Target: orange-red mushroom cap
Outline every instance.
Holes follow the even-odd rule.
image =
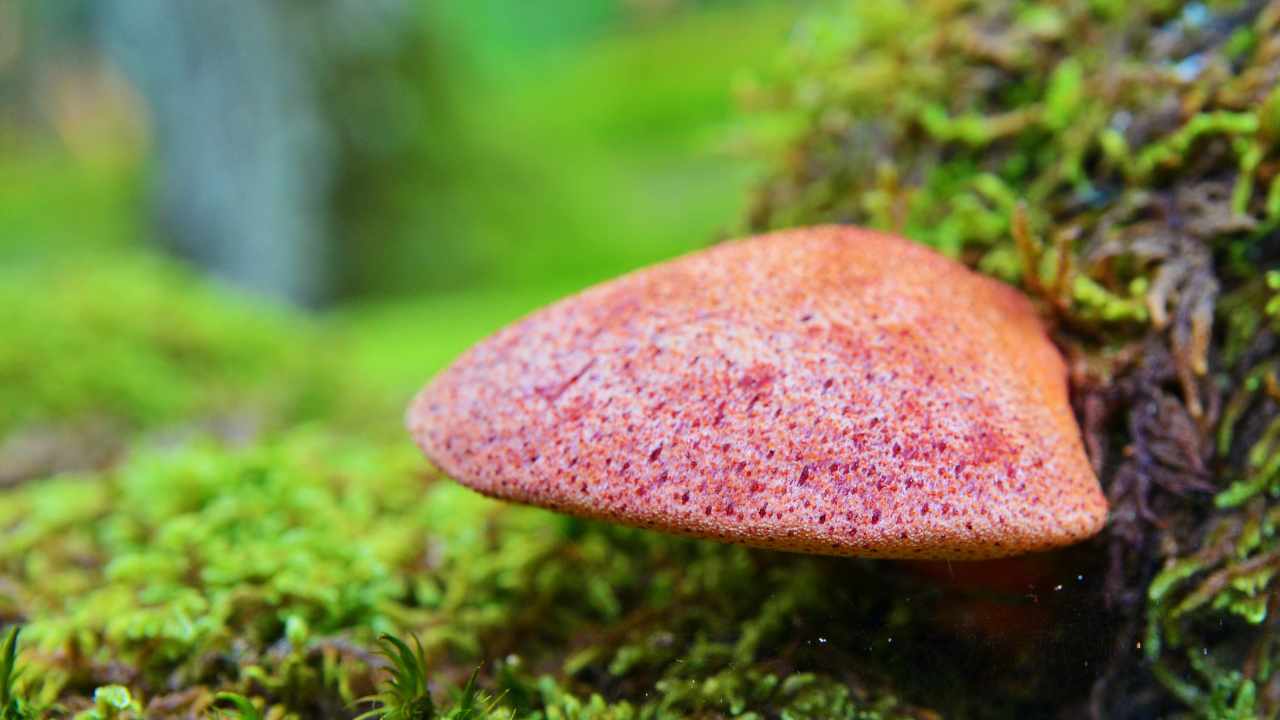
[[[756,546],[812,553],[901,558],[973,559],[1003,556],[1070,544],[1095,534],[1105,521],[1107,505],[1085,455],[1068,400],[1065,365],[1025,297],[918,244],[894,236],[846,227],[816,227],[726,243],[598,285],[533,314],[476,345],[427,385],[409,408],[408,426],[424,453],[450,476],[485,494],[595,518]]]

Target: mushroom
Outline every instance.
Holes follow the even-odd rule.
[[[1108,510],[1068,403],[1065,366],[1028,300],[1009,287],[900,237],[848,227],[824,225],[730,242],[617,278],[534,313],[476,345],[425,387],[409,408],[407,423],[421,450],[444,472],[481,493],[578,515],[747,545],[810,553],[891,558],[982,559],[1052,548],[1088,538],[1102,527]]]

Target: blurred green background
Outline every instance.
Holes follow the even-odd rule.
[[[770,65],[809,3],[707,0],[383,0],[366,3],[32,2],[0,0],[0,282],[11,283],[82,258],[100,266],[159,252],[241,291],[259,306],[296,305],[314,309],[344,331],[348,350],[373,374],[407,391],[478,338],[538,305],[602,279],[692,249],[739,230],[752,179],[759,177],[770,120],[743,120],[742,99]]]

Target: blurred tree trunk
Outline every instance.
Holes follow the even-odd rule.
[[[157,215],[168,239],[180,253],[240,286],[302,304],[315,304],[331,293],[329,197],[333,180],[333,152],[311,74],[317,39],[310,37],[306,3],[242,2],[231,0],[114,0],[101,7],[103,43],[147,99],[155,144],[155,196]]]

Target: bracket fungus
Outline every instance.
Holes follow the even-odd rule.
[[[407,423],[422,451],[447,474],[485,494],[593,518],[767,548],[826,554],[894,558],[983,559],[1052,548],[1088,538],[1104,524],[1107,508],[1069,405],[1065,366],[1027,299],[1010,288],[906,239],[850,227],[828,226],[793,230],[727,243],[623,276],[542,309],[473,347],[423,389],[409,409]]]

